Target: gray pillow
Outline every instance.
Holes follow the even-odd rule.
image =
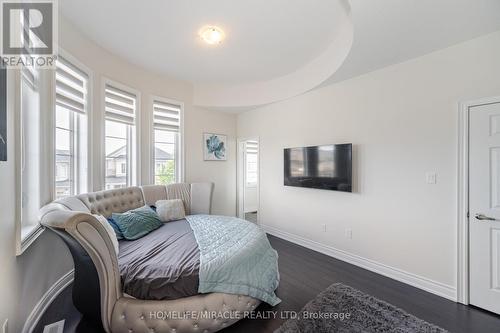
[[[185,211],[183,201],[180,199],[173,199],[171,200],[158,200],[155,205],[156,205],[156,211],[159,217],[162,222],[166,222],[178,220],[185,218]]]
[[[162,226],[163,224],[156,213],[148,206],[144,206],[139,208],[122,213],[113,213],[112,217],[122,233],[124,238],[128,240],[134,240],[142,237]]]

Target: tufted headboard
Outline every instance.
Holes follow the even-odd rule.
[[[188,214],[210,214],[214,183],[179,183],[165,186],[157,185],[124,188],[88,193],[61,199],[42,207],[39,216],[41,223],[61,235],[70,248],[75,264],[75,280],[73,288],[88,289],[89,279],[76,276],[84,271],[89,271],[89,265],[94,266],[97,277],[94,277],[99,290],[92,290],[88,291],[89,298],[95,292],[100,300],[100,314],[104,330],[109,333],[113,308],[118,299],[123,296],[117,258],[110,236],[99,221],[92,214],[102,215],[108,218],[113,213],[120,213],[146,205],[153,205],[157,200],[168,199],[182,199]],[[81,297],[77,300],[83,305],[74,304],[84,314],[89,307]],[[78,287],[77,281],[82,281]],[[79,295],[86,295],[80,291]]]
[[[112,213],[122,213],[126,211],[144,206],[145,204],[143,193],[141,187],[130,187],[126,188],[123,188],[90,193],[79,195],[77,196],[88,209],[91,214],[95,214],[102,215],[106,217],[110,217]],[[66,199],[61,199],[62,203]]]

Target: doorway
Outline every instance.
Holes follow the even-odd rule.
[[[500,314],[500,97],[468,103],[463,105],[461,115],[461,131],[460,152],[461,156],[459,190],[460,197],[459,204],[460,208],[459,243],[458,301],[466,304],[470,304],[495,313]]]
[[[249,139],[238,139],[238,174],[238,217],[257,224],[259,223],[259,160],[260,153],[259,140],[258,138],[253,138]]]

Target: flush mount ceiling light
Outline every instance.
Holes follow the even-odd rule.
[[[205,26],[207,27],[203,27],[200,31],[200,35],[201,37],[207,44],[214,45],[220,44],[224,38],[224,32],[219,28],[215,26]]]

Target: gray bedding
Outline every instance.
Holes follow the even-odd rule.
[[[200,258],[199,249],[192,230],[187,221],[183,220],[165,223],[162,227],[135,241],[120,241],[118,260],[122,282],[124,292],[139,299],[158,300],[181,298],[198,294]]]

